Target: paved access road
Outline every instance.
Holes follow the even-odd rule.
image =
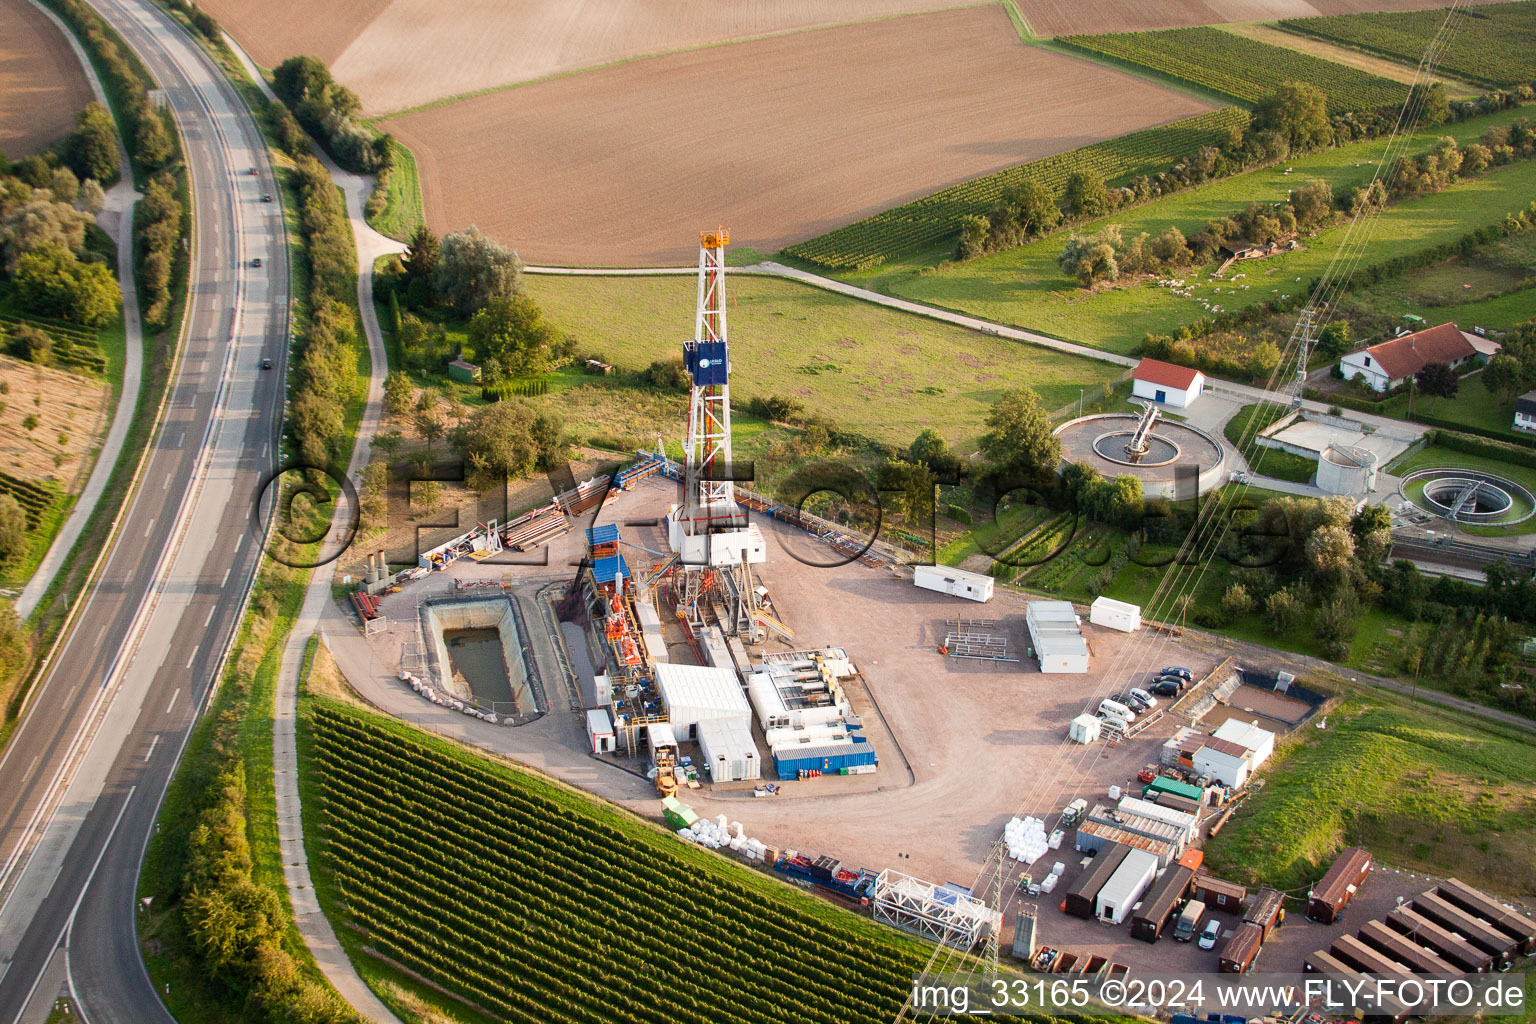
[[[135,892],[140,861],[167,783],[237,620],[260,552],[252,515],[258,487],[274,460],[283,397],[288,271],[279,203],[263,203],[262,194],[277,192],[263,145],[242,101],[200,49],[148,0],[90,0],[150,67],[180,124],[196,199],[191,298],[179,362],[146,463],[116,533],[0,764],[0,1024],[12,1024],[34,996],[47,1000],[65,980],[92,1023],[171,1021],[143,969],[135,934]],[[260,370],[262,358],[273,359],[274,370]]]

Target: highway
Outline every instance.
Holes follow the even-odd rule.
[[[171,1021],[144,969],[135,933],[135,893],[139,868],[159,804],[239,617],[260,553],[252,513],[259,484],[275,462],[285,368],[289,279],[280,206],[261,197],[277,191],[264,147],[243,102],[201,50],[148,0],[90,0],[147,64],[179,122],[195,197],[192,283],[178,363],[147,460],[111,543],[0,762],[0,1024],[15,1022],[31,1000],[54,997],[62,980],[92,1023]],[[272,358],[276,369],[262,371],[261,359]]]

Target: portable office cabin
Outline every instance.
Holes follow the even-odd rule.
[[[710,774],[711,781],[716,783],[757,780],[762,778],[761,758],[749,725],[736,721],[720,719],[707,719],[698,723],[697,734],[701,757]]]
[[[1490,971],[1494,958],[1462,937],[1444,928],[1407,906],[1399,906],[1387,914],[1386,925],[1403,934],[1417,944],[1426,946],[1459,970],[1469,973],[1480,973]]]
[[[588,709],[586,713],[586,729],[592,754],[614,753],[616,741],[615,733],[608,709]]]
[[[1283,895],[1273,888],[1264,887],[1257,891],[1244,914],[1244,920],[1254,924],[1260,928],[1263,941],[1267,942],[1273,930],[1283,923],[1284,918]]]
[[[1258,926],[1249,922],[1244,922],[1237,927],[1218,951],[1218,972],[1223,973],[1245,974],[1252,966],[1262,946],[1262,934]]]
[[[1250,772],[1250,753],[1246,748],[1232,741],[1211,737],[1203,742],[1195,752],[1191,760],[1192,768],[1198,775],[1205,776],[1234,789],[1241,787],[1246,783]]]
[[[1382,922],[1373,920],[1363,925],[1357,934],[1360,941],[1408,967],[1416,973],[1448,975],[1462,973],[1459,969],[1425,947],[1412,941],[1406,936],[1390,928]]]
[[[1330,952],[1341,961],[1365,973],[1386,975],[1412,973],[1409,969],[1394,959],[1368,946],[1352,935],[1342,935],[1330,945]]]
[[[1231,741],[1248,750],[1250,772],[1257,771],[1273,752],[1276,736],[1274,732],[1259,727],[1256,722],[1248,723],[1235,719],[1227,719],[1212,734],[1214,738]]]
[[[1370,854],[1359,848],[1351,847],[1342,851],[1309,895],[1307,917],[1325,924],[1335,921],[1369,875],[1374,863]]]
[[[1096,911],[1096,898],[1104,885],[1120,866],[1131,851],[1130,847],[1112,841],[1099,850],[1091,866],[1064,898],[1063,908],[1065,912],[1087,919],[1093,919]]]
[[[1117,600],[1101,595],[1090,604],[1090,622],[1096,625],[1129,633],[1139,629],[1141,624],[1141,606]]]
[[[1491,955],[1501,970],[1507,968],[1518,945],[1517,941],[1491,925],[1472,916],[1430,892],[1413,897],[1409,905],[1421,915],[1464,938],[1475,947]]]
[[[918,587],[978,602],[987,602],[992,598],[994,590],[994,579],[990,576],[946,566],[930,565],[920,565],[913,568],[913,582]]]
[[[1208,909],[1234,914],[1241,914],[1247,895],[1247,890],[1245,886],[1216,878],[1202,871],[1195,876],[1195,898],[1205,903]]]
[[[1518,941],[1520,953],[1529,954],[1536,950],[1536,924],[1505,906],[1486,894],[1452,877],[1436,887],[1435,893],[1448,902],[1488,922]]]
[[[1135,938],[1154,943],[1158,940],[1179,903],[1190,890],[1194,875],[1194,870],[1178,863],[1166,869],[1162,877],[1153,883],[1142,900],[1140,908],[1133,910],[1131,917],[1131,934]]]
[[[1088,671],[1089,655],[1074,609],[1069,601],[1032,601],[1027,604],[1026,627],[1042,673],[1060,673],[1083,674]]]
[[[1123,923],[1136,903],[1152,882],[1158,869],[1158,858],[1146,851],[1133,849],[1103,886],[1095,899],[1095,910],[1097,919],[1117,925]]]

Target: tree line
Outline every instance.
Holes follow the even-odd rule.
[[[1328,116],[1326,95],[1313,84],[1287,82],[1257,106],[1247,128],[1234,128],[1224,144],[1202,146],[1165,172],[1138,176],[1121,186],[1109,186],[1101,175],[1087,169],[1073,173],[1060,194],[1031,181],[1009,190],[987,215],[966,215],[958,219],[956,259],[967,259],[1010,248],[1051,233],[1061,224],[1088,221],[1146,201],[1304,153],[1388,134],[1397,120],[1380,112],[1357,112]],[[1415,87],[1410,101],[1420,110],[1421,127],[1459,121],[1516,106],[1533,98],[1529,86],[1487,94],[1474,100],[1448,101],[1440,83]]]
[[[282,62],[273,72],[273,91],[291,110],[300,124],[322,143],[325,149],[342,168],[357,173],[373,174],[390,169],[393,159],[389,134],[375,131],[360,121],[361,102],[354,92],[334,80],[328,68],[317,57],[295,56]]]

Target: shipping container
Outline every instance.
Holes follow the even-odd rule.
[[[826,745],[812,744],[800,749],[788,744],[774,750],[775,767],[780,780],[795,779],[801,770],[812,770],[827,774],[838,774],[842,769],[877,764],[878,760],[871,745],[861,737],[853,736],[850,743]]]
[[[1130,847],[1117,843],[1109,843],[1099,850],[1090,867],[1066,895],[1061,908],[1066,912],[1088,920],[1095,916],[1095,901],[1103,886],[1119,867],[1130,851]]]
[[[1202,871],[1195,876],[1195,898],[1205,903],[1208,910],[1232,914],[1241,914],[1247,895],[1247,890],[1245,886],[1216,878]]]
[[[1507,969],[1519,942],[1496,928],[1431,893],[1426,893],[1415,897],[1410,902],[1411,907],[1423,916],[1461,936],[1477,948],[1491,955],[1500,970]]]
[[[979,602],[988,602],[993,595],[995,580],[990,576],[946,566],[918,565],[913,569],[913,582],[918,587]]]
[[[1487,921],[1519,942],[1519,952],[1528,955],[1536,951],[1536,923],[1510,909],[1486,894],[1452,877],[1439,885],[1435,890],[1437,894],[1448,902]]]
[[[1334,922],[1372,870],[1374,861],[1370,854],[1362,849],[1351,847],[1341,852],[1325,874],[1309,895],[1307,917],[1324,924]]]
[[[1407,936],[1417,944],[1426,946],[1463,972],[1480,973],[1490,971],[1494,959],[1460,936],[1453,933],[1406,906],[1400,906],[1388,913],[1386,920],[1388,926]]]
[[[1462,973],[1452,964],[1379,921],[1369,921],[1358,931],[1360,941],[1406,966],[1416,973],[1452,975]]]
[[[1168,792],[1152,794],[1156,804],[1186,813],[1198,816],[1203,806],[1197,801]]]
[[[1271,932],[1284,921],[1283,895],[1275,889],[1266,887],[1257,890],[1244,915],[1245,921],[1256,925],[1260,928],[1263,942],[1269,941]]]
[[[1128,633],[1136,631],[1141,625],[1141,610],[1140,606],[1100,596],[1090,604],[1090,623]]]
[[[1193,848],[1184,851],[1178,860],[1179,864],[1188,868],[1193,872],[1199,870],[1203,863],[1203,851]]]
[[[1204,799],[1204,791],[1200,787],[1172,779],[1160,776],[1144,786],[1142,793],[1143,798],[1149,798],[1150,794],[1159,793],[1168,793],[1186,798],[1200,804]]]
[[[1220,973],[1246,973],[1252,966],[1262,946],[1262,936],[1259,928],[1252,923],[1244,922],[1237,927],[1220,948],[1218,954],[1218,969]]]
[[[1133,910],[1131,917],[1131,933],[1133,937],[1149,942],[1157,942],[1174,911],[1190,890],[1194,875],[1194,870],[1179,863],[1168,868],[1161,877],[1154,882],[1143,898],[1140,908]]]

